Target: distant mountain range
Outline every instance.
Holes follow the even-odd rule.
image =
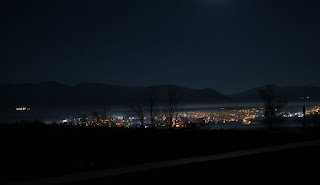
[[[0,102],[1,106],[26,106],[41,105],[64,106],[93,105],[100,105],[104,104],[111,105],[128,105],[131,100],[138,96],[143,96],[145,97],[150,87],[139,87],[119,86],[95,83],[82,83],[72,86],[54,82],[45,82],[37,84],[4,84],[0,85],[0,93],[1,91]],[[209,103],[222,103],[254,101],[261,101],[258,91],[263,87],[251,89],[244,92],[238,93],[228,96],[211,89],[195,89],[178,86],[173,86],[176,90],[177,98],[179,102],[188,103],[198,103],[202,104]],[[313,86],[293,87],[281,87],[273,85],[275,92],[280,95],[286,97],[290,101],[301,101],[301,96],[309,96],[310,97],[309,101],[320,101],[320,87]],[[161,103],[165,103],[168,95],[168,85],[161,85],[159,86],[152,86],[155,90],[157,97],[157,101]]]
[[[91,83],[81,83],[74,86],[70,86],[55,82],[45,82],[37,84],[4,84],[0,85],[0,90],[1,94],[0,99],[1,105],[8,106],[22,106],[44,105],[61,106],[96,105],[100,105],[104,104],[109,105],[127,105],[138,96],[146,97],[148,91],[150,87],[139,87],[117,86],[105,84]],[[229,101],[230,98],[212,89],[194,89],[177,86],[173,86],[176,90],[176,95],[179,102],[188,103],[209,103]],[[152,86],[155,90],[158,103],[164,103],[167,99],[169,85],[161,85],[159,86]]]
[[[314,101],[320,101],[320,87],[310,85],[306,86],[286,86],[282,87],[275,85],[271,85],[272,88],[277,96],[280,96],[285,98],[290,102]],[[259,101],[261,98],[258,91],[266,87],[264,86],[262,87],[255,88],[239,93],[233,94],[228,97],[234,101]],[[310,97],[307,100],[306,97]]]

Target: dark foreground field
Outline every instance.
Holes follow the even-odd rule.
[[[290,133],[278,132],[222,130],[211,131],[182,129],[178,130],[127,129],[115,128],[91,127],[59,126],[53,126],[39,124],[35,125],[0,125],[1,149],[1,183],[20,181],[78,172],[118,167],[149,162],[212,154],[224,152],[234,151],[264,146],[268,146],[316,139],[320,138],[318,132],[310,133]],[[165,171],[157,170],[147,175],[151,177],[158,178],[165,175],[180,177],[184,174],[189,174],[185,178],[193,178],[192,175],[198,174],[208,176],[215,178],[213,174],[217,173],[221,169],[227,173],[234,174],[243,170],[242,166],[255,164],[254,158],[249,157],[238,160],[239,164],[234,167],[227,165],[220,165],[220,167],[215,167],[216,171],[205,172],[222,162],[214,162],[208,166],[209,163],[187,166],[189,170],[187,168],[175,167],[170,168]],[[248,174],[256,172],[253,165],[252,170],[247,171]],[[248,163],[243,162],[247,160],[254,160]],[[191,171],[197,171],[195,174]]]
[[[67,183],[64,185],[100,185],[107,184],[111,182],[117,182],[117,184],[150,183],[171,183],[184,184],[197,182],[195,184],[209,184],[220,183],[227,184],[242,183],[269,184],[286,183],[284,184],[298,183],[302,182],[308,184],[316,183],[319,181],[320,151],[320,147],[307,147],[305,148],[293,149],[281,151],[231,158],[214,161],[210,161],[199,163],[162,168],[127,174],[112,176],[73,183]]]

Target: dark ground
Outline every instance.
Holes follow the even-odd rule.
[[[231,151],[236,151],[240,149],[244,149],[316,139],[320,138],[318,132],[310,133],[287,133],[279,132],[220,130],[213,131],[191,130],[186,129],[174,130],[130,129],[91,127],[59,126],[51,126],[39,124],[35,125],[0,125],[1,149],[1,183],[16,181],[21,181],[55,175],[60,175],[75,172],[103,169],[155,161],[212,154]],[[191,178],[195,179],[207,176],[214,178],[219,177],[222,171],[226,174],[230,173],[232,175],[239,173],[253,174],[258,172],[255,165],[264,158],[262,154],[262,158],[245,158],[231,162],[224,163],[223,160],[215,162],[190,166],[156,170],[146,175],[142,174],[136,177],[133,173],[124,179],[130,179],[132,174],[137,181],[142,176],[147,176],[151,178],[159,178],[163,176],[168,176],[178,178]],[[286,157],[284,164],[293,165]],[[280,165],[281,159],[272,166]],[[281,172],[276,167],[276,174]],[[252,170],[244,170],[243,166]],[[262,165],[272,165],[267,163]]]
[[[308,183],[318,183],[320,176],[319,166],[320,164],[320,147],[307,147],[309,148],[295,149],[254,155],[220,160],[200,163],[196,164],[184,165],[166,168],[162,168],[153,170],[109,177],[79,183],[79,182],[73,184],[82,185],[89,185],[107,184],[111,182],[124,183],[150,183],[154,182],[161,183],[186,183],[195,182],[198,184],[229,183],[254,183],[258,184],[271,183],[278,183],[283,182],[287,184],[292,182],[296,183],[301,182]]]

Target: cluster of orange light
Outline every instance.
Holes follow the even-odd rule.
[[[25,110],[29,111],[32,109],[25,107],[18,107],[17,106],[16,111],[27,111]]]

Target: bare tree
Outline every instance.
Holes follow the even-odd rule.
[[[94,111],[95,112],[91,112],[92,116],[92,118],[91,123],[95,125],[100,123],[100,121],[98,112]]]
[[[176,94],[176,88],[173,86],[168,86],[168,100],[166,108],[167,110],[167,119],[169,123],[169,126],[172,127],[174,126],[173,119],[176,119],[176,117],[178,106]]]
[[[145,103],[141,97],[137,96],[129,105],[130,107],[133,111],[138,117],[141,125],[140,125],[143,129],[144,125],[145,111]]]
[[[154,113],[156,115],[154,116],[158,118],[158,120],[155,120],[157,124],[158,124],[162,125],[163,121],[164,120],[162,119],[167,117],[167,109],[166,105],[162,104],[158,104],[160,105],[157,105],[157,107]]]
[[[109,114],[108,116],[110,110],[110,106],[108,104],[104,103],[101,105],[102,122],[104,125],[105,123],[105,122],[108,118]]]
[[[263,89],[259,90],[259,93],[264,102],[265,111],[264,114],[264,120],[270,131],[272,128],[272,126],[277,116],[277,112],[279,112],[281,108],[282,108],[287,104],[287,100],[283,99],[279,99],[279,97],[277,97],[272,86],[270,84]]]
[[[80,125],[82,125],[86,126],[87,122],[87,115],[84,113],[83,112],[80,116],[80,121],[81,119]]]
[[[156,95],[156,91],[154,87],[150,87],[148,92],[147,99],[147,108],[150,115],[150,124],[152,127],[156,124],[154,123],[155,121],[155,107]]]

